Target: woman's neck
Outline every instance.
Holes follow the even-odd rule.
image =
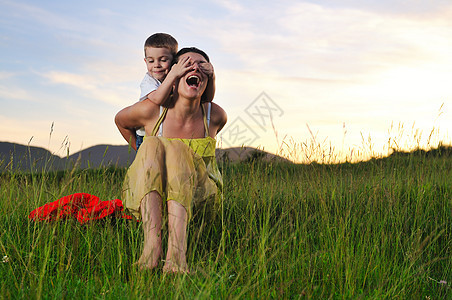
[[[200,110],[201,109],[200,104],[200,99],[190,100],[192,99],[187,99],[180,97],[175,102],[174,107],[174,111],[176,116],[184,119],[190,119],[198,115]]]

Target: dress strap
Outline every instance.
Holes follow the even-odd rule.
[[[165,115],[166,117],[166,113],[168,109],[169,108],[166,108],[164,115],[160,123],[159,129],[158,136],[163,136],[163,122]],[[164,109],[161,105],[160,108],[160,115],[164,114],[163,113],[163,109]]]
[[[212,105],[211,104],[213,103],[209,102],[208,103],[207,119],[207,128],[209,128],[210,124],[211,109]]]
[[[168,109],[167,107],[163,108],[165,107],[160,106],[160,115],[152,131],[151,135],[154,136],[163,136],[163,121],[167,113]],[[201,103],[201,108],[203,116],[203,120],[205,131],[205,137],[208,137],[209,135],[210,116],[211,110],[211,103],[208,103],[208,110],[206,115],[206,113],[203,105]]]
[[[210,114],[210,108],[211,103],[208,103],[208,110],[207,114],[206,114],[203,103],[202,105],[201,103],[201,107],[203,115],[203,119],[205,131],[205,137],[207,137],[209,136],[209,132]]]
[[[160,106],[160,114],[159,118],[156,123],[152,131],[151,135],[154,136],[162,136],[163,132],[163,121],[166,115],[168,108]]]

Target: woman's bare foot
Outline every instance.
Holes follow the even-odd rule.
[[[175,201],[171,200],[167,202],[168,210],[168,228],[169,230],[168,247],[165,264],[162,270],[167,273],[189,273],[188,264],[187,266],[186,257],[187,243],[186,239],[187,235],[187,230],[188,216],[185,207]]]
[[[141,255],[139,259],[134,265],[138,266],[141,269],[152,269],[157,267],[160,261],[162,251],[161,247],[156,247],[158,248],[150,249],[143,249],[142,255]]]
[[[162,217],[162,201],[161,197],[157,192],[153,191],[146,195],[142,200],[140,205],[142,217],[142,225],[144,233],[144,244],[143,251],[139,259],[135,264],[142,269],[152,269],[158,266],[162,253],[161,231]]]
[[[190,274],[190,272],[187,264],[186,263],[181,265],[179,265],[175,263],[170,260],[167,260],[163,268],[163,272],[166,273],[170,273],[175,274],[177,273]]]

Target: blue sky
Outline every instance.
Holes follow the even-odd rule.
[[[123,1],[0,1],[0,140],[45,147],[60,155],[72,153],[96,144],[125,144],[113,123],[114,116],[120,109],[137,101],[139,94],[139,84],[144,74],[143,43],[154,32],[170,32],[178,41],[180,47],[197,46],[208,53],[215,68],[217,83],[216,102],[228,112],[229,123],[218,139],[222,147],[248,145],[283,154],[294,153],[293,157],[302,160],[307,145],[317,144],[326,149],[332,148],[348,157],[366,152],[384,153],[395,142],[401,147],[412,147],[413,143],[434,145],[439,140],[451,141],[452,119],[452,90],[449,85],[452,73],[452,3],[447,1],[238,1]]]

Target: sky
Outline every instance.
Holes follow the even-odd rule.
[[[233,1],[219,0],[197,1],[46,1],[0,0],[0,140],[47,148],[56,155],[64,156],[98,144],[126,144],[114,125],[114,116],[119,110],[138,101],[140,83],[146,71],[143,59],[143,44],[147,37],[156,32],[170,33],[178,40],[180,48],[195,46],[207,52],[215,69],[216,81],[215,102],[225,109],[229,121],[217,138],[218,147],[252,146],[302,162],[309,161],[356,160],[389,154],[390,149],[411,150],[417,147],[436,147],[440,141],[451,145],[452,123],[452,1],[393,0],[367,1],[348,0],[290,1]]]

